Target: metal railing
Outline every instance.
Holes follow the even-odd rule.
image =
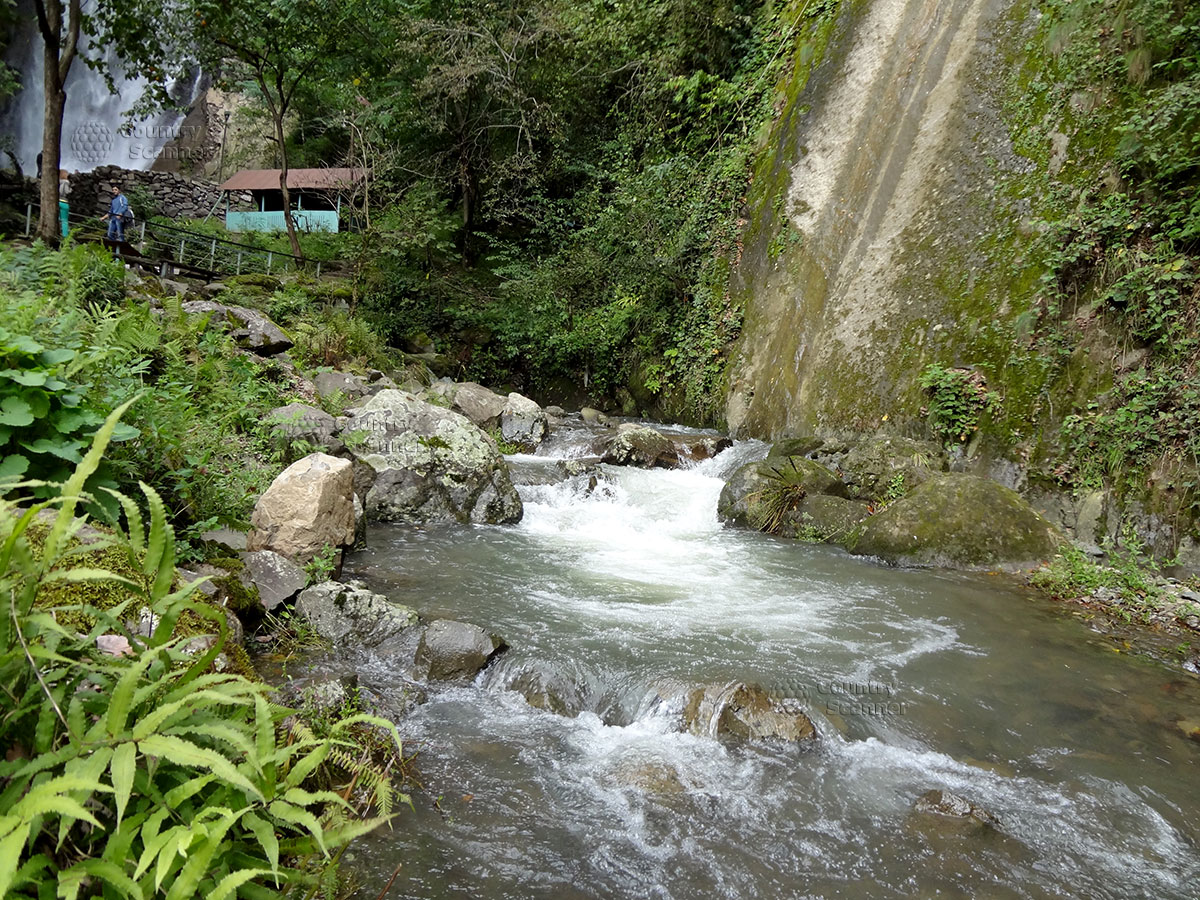
[[[107,224],[100,217],[68,212],[68,229],[77,241],[101,242],[117,256],[144,266],[153,265],[163,277],[180,274],[211,278],[222,275],[259,274],[280,274],[290,271],[311,271],[320,276],[322,262],[280,251],[270,250],[161,223],[136,222],[125,230],[123,242],[107,239]],[[25,236],[30,237],[40,209],[39,204],[27,205]]]

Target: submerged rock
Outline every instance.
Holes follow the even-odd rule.
[[[387,388],[353,411],[345,431],[359,431],[361,438],[354,450],[357,458],[372,470],[373,479],[359,479],[365,486],[365,511],[369,519],[417,524],[444,521],[495,524],[515,522],[522,518],[522,505],[502,457],[485,434],[462,414],[426,402],[406,392]]]
[[[993,827],[999,824],[995,816],[958,795],[948,791],[933,789],[921,795],[914,803],[914,810],[919,813],[940,816],[960,820],[971,820],[978,824]]]
[[[893,565],[961,568],[999,565],[1022,566],[1048,559],[1065,541],[1061,534],[1013,491],[987,479],[957,474],[933,478],[866,521],[850,551],[858,555],[875,556]]]
[[[311,587],[301,592],[296,603],[296,610],[311,626],[318,635],[343,648],[373,647],[398,636],[401,632],[418,624],[418,617],[415,611],[405,606],[393,603],[384,596],[358,586],[329,581]]]
[[[247,550],[272,550],[301,565],[330,548],[350,547],[355,539],[352,466],[348,460],[333,457],[323,453],[314,453],[294,463],[281,473],[257,502],[251,518],[252,527],[247,538]]]
[[[417,665],[424,669],[429,679],[468,682],[478,674],[496,654],[507,647],[499,636],[487,632],[475,625],[451,620],[435,620],[425,628],[416,655]]]
[[[686,697],[682,716],[685,729],[693,734],[715,737],[727,736],[748,740],[778,740],[793,743],[808,743],[816,740],[815,727],[796,701],[772,699],[762,687],[743,683],[721,686],[708,686],[692,690]]]

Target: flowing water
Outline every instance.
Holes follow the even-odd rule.
[[[1196,680],[1120,653],[1060,611],[999,577],[890,569],[822,547],[721,528],[714,512],[724,476],[764,448],[747,442],[689,470],[608,469],[592,491],[585,477],[521,487],[526,514],[519,526],[372,530],[369,549],[352,558],[347,570],[426,616],[472,621],[503,635],[512,647],[471,686],[438,690],[401,725],[426,787],[388,830],[356,844],[355,863],[366,880],[360,896],[374,898],[398,864],[402,865],[388,898],[651,897],[1200,897],[1200,744],[1185,737],[1200,715]],[[748,680],[804,702],[820,733],[816,747],[729,742],[677,732],[679,699],[689,686]],[[933,787],[953,791],[997,816],[997,829],[962,825],[912,811],[915,799]],[[546,457],[514,457],[519,480],[544,483],[557,463]],[[538,685],[572,716],[536,708],[510,686]],[[395,684],[386,660],[374,659],[360,669],[365,685]],[[585,453],[585,438],[567,433],[548,452],[567,457]]]

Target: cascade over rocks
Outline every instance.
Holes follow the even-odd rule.
[[[363,489],[367,518],[416,524],[449,521],[464,523],[499,524],[520,521],[523,509],[502,457],[488,437],[462,414],[434,405],[404,391],[386,388],[352,411],[342,434],[359,431],[363,438],[354,451],[357,459],[371,470],[354,481]]]
[[[245,307],[230,306],[207,300],[192,300],[181,303],[182,311],[192,316],[207,315],[208,327],[226,330],[238,346],[262,356],[271,356],[289,350],[294,344],[284,331],[263,313]]]
[[[351,547],[355,538],[352,465],[349,461],[318,452],[298,460],[281,473],[257,502],[251,518],[251,530],[247,537],[247,551],[272,550],[298,563],[305,563],[329,548]]]
[[[816,731],[811,721],[794,700],[772,700],[762,687],[739,682],[728,685],[711,685],[694,689],[687,694],[682,716],[685,729],[692,734],[714,737],[728,736],[745,740],[779,740],[791,743],[808,743],[816,741]]]
[[[983,477],[960,474],[935,476],[864,523],[861,534],[850,549],[854,554],[876,556],[893,565],[963,568],[1000,565],[1015,566],[1031,565],[1050,557],[1064,542],[1062,535],[1015,492]]]

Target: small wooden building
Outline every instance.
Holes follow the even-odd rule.
[[[288,170],[287,182],[296,228],[308,231],[338,232],[344,204],[351,198],[366,174],[366,170],[359,168],[309,168]],[[226,197],[226,228],[232,232],[286,230],[279,169],[241,170],[220,186]],[[230,193],[251,193],[256,209],[252,211],[237,211],[229,208]]]

